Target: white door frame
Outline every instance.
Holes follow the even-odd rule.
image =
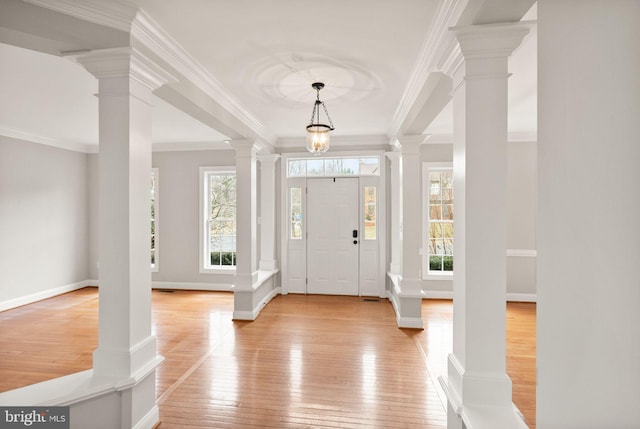
[[[388,227],[386,221],[387,217],[386,194],[386,161],[385,152],[380,150],[353,152],[334,152],[316,156],[312,158],[366,157],[375,156],[379,158],[379,166],[380,174],[376,176],[360,176],[359,192],[360,210],[360,252],[359,295],[364,296],[386,297],[386,273],[388,266],[386,247]],[[288,167],[288,161],[298,159],[311,159],[310,153],[287,153],[282,155],[281,161],[280,200],[280,232],[281,294],[296,293],[306,294],[306,220],[303,216],[306,212],[306,177],[287,177]],[[376,187],[377,206],[376,211],[376,239],[364,240],[363,196],[365,187]],[[303,211],[302,234],[300,238],[294,240],[290,238],[291,231],[290,206],[290,190],[293,186],[303,189]],[[359,177],[357,176],[341,176],[345,177]]]

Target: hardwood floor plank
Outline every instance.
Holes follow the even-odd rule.
[[[166,359],[157,372],[157,388],[161,417],[160,428],[370,428],[446,428],[446,417],[441,389],[434,381],[438,375],[446,374],[446,357],[451,348],[452,301],[423,301],[424,331],[397,329],[393,308],[387,300],[370,302],[354,297],[289,295],[275,297],[255,322],[232,322],[233,295],[229,293],[186,291],[163,292],[153,291],[153,331],[157,338],[159,352]],[[97,288],[87,288],[0,314],[0,392],[90,368],[93,352],[97,345]],[[507,369],[513,381],[513,398],[531,426],[535,428],[535,304],[509,304],[507,326]]]

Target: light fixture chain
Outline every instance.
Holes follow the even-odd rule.
[[[329,115],[326,107],[324,103],[325,102],[321,102],[322,105],[326,115],[329,121],[331,131],[332,130],[334,130],[334,127],[331,119]]]
[[[312,125],[313,125],[314,121],[314,117],[316,116],[317,104],[314,104],[314,105],[311,116],[309,124]]]

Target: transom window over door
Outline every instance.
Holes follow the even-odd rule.
[[[202,200],[201,221],[201,271],[208,272],[223,269],[235,269],[236,261],[236,180],[235,169],[229,167],[221,168],[208,167],[210,168],[201,168],[201,196]]]
[[[453,197],[453,171],[450,163],[423,163],[423,172],[424,205],[426,212],[424,228],[425,234],[425,246],[427,250],[424,260],[424,270],[428,275],[449,274],[453,273],[453,230],[454,226]]]
[[[287,163],[287,177],[345,177],[368,176],[380,176],[380,161],[378,156],[368,156],[354,157],[344,156],[346,157],[329,158],[290,159]]]

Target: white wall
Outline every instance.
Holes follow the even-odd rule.
[[[203,150],[201,151],[170,151],[153,152],[152,166],[159,169],[159,185],[157,190],[159,202],[158,245],[159,257],[158,272],[152,273],[153,287],[207,288],[206,284],[215,289],[216,285],[232,285],[233,275],[200,274],[199,269],[199,209],[200,205],[199,186],[199,168],[209,166],[235,166],[235,154],[233,150]],[[91,260],[89,264],[92,270],[92,278],[97,279],[98,271],[93,269],[98,263],[97,248],[98,244],[97,223],[91,225]],[[89,155],[89,179],[92,184],[97,184],[98,176],[98,155]],[[89,213],[97,213],[97,198],[90,201]]]
[[[199,274],[199,209],[200,205],[199,184],[199,168],[207,166],[235,166],[235,152],[231,150],[210,150],[208,151],[159,152],[153,152],[153,167],[159,168],[159,271],[152,274],[153,282],[211,283],[216,284],[233,284],[233,275]]]
[[[508,203],[507,254],[507,291],[510,295],[510,300],[517,296],[527,299],[536,294],[536,244],[535,240],[537,156],[536,142],[510,142],[508,146],[508,176],[507,199]]]
[[[0,136],[0,303],[35,294],[41,296],[49,290],[73,285],[88,279],[89,223],[87,214],[89,189],[87,185],[87,155],[53,147],[8,138]]]
[[[640,4],[637,0],[583,1],[538,0],[538,176],[538,207],[537,236],[538,258],[537,357],[537,425],[538,429],[561,428],[638,428],[638,406],[640,402],[640,174],[640,27]]]

